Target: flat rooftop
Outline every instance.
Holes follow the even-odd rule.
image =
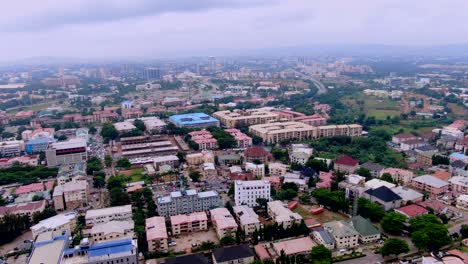
[[[204,113],[190,113],[188,114],[183,114],[170,116],[169,119],[170,121],[185,125],[198,124],[208,123],[215,122],[219,122],[219,120],[208,115]]]

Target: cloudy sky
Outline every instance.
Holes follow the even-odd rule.
[[[432,45],[468,43],[468,1],[464,0],[22,0],[6,1],[1,2],[0,31],[0,60],[7,60],[40,56],[84,57],[101,58],[142,56],[149,57],[164,57],[194,55],[206,55],[215,50],[229,52],[267,48],[300,46],[320,44],[378,44],[401,45]]]

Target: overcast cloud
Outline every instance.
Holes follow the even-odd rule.
[[[66,0],[17,0],[1,2],[0,31],[0,61],[37,56],[86,57],[100,58],[144,56],[149,57],[165,57],[187,55],[206,55],[212,50],[240,51],[267,48],[324,44],[377,44],[400,45],[432,45],[468,43],[468,1],[461,0],[273,0]]]

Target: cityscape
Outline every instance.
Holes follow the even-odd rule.
[[[7,43],[0,44],[0,264],[330,264],[378,264],[385,263],[468,264],[468,46],[462,36],[452,34],[431,19],[439,10],[445,24],[460,29],[451,14],[463,16],[468,5],[454,2],[445,8],[430,0],[424,13],[414,3],[384,4],[358,0],[355,4],[319,1],[208,1],[192,2],[105,0],[101,3],[79,0],[68,3],[52,0],[42,5],[30,2],[2,4],[8,12],[0,21],[0,34]],[[376,31],[374,11],[388,12],[378,27],[398,30],[383,37]],[[343,11],[331,11],[339,5],[354,14],[342,15],[354,22],[330,22]],[[418,23],[404,14],[417,11]],[[313,34],[324,41],[309,42]],[[423,31],[422,21],[434,31]],[[315,23],[322,28],[307,28]]]

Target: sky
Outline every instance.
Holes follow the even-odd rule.
[[[388,45],[436,45],[468,43],[468,1],[464,0],[229,0],[41,0],[16,0],[1,2],[0,31],[0,60],[14,60],[23,58],[48,56],[78,58],[119,58],[142,57],[153,58],[177,56],[202,56],[221,52],[238,54],[245,50],[256,50],[313,45],[383,44]]]

